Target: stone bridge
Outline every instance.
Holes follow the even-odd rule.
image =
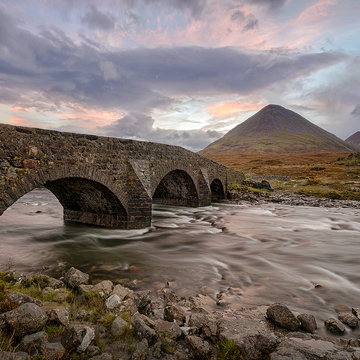
[[[38,187],[44,186],[54,194],[64,208],[64,220],[110,227],[126,229],[144,228],[151,225],[151,214],[152,204],[182,205],[195,207],[209,205],[212,200],[226,198],[231,184],[235,183],[240,184],[244,179],[243,173],[238,172],[177,146],[131,140],[15,126],[0,124],[0,215],[10,206],[25,194]]]

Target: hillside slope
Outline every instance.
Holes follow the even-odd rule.
[[[307,120],[307,119],[292,111],[284,108],[278,105],[268,105],[242,123],[238,125],[222,137],[199,152],[201,154],[242,153],[240,152],[252,153],[261,152],[284,153],[327,152],[356,151],[355,147]]]
[[[359,150],[360,148],[360,131],[358,131],[345,140],[345,141],[354,146]]]

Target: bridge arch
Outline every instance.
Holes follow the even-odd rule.
[[[189,174],[189,173],[182,169],[175,169],[169,171],[161,179],[158,183],[154,191],[152,198],[154,203],[160,204],[194,206],[199,206],[200,203],[199,196],[194,179]]]
[[[16,181],[13,187],[5,190],[6,209],[24,195],[36,188],[43,186],[51,191],[58,199],[64,209],[64,220],[69,220],[75,222],[118,228],[127,228],[128,224],[128,202],[127,195],[121,189],[117,187],[99,171],[85,166],[71,166],[65,165],[61,167],[55,167],[50,171],[39,170],[36,174],[32,173],[24,175],[21,179]]]
[[[224,187],[220,179],[216,178],[210,183],[211,197],[212,201],[216,200],[220,200],[225,198],[225,194]]]

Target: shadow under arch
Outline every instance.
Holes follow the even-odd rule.
[[[84,165],[78,166],[65,166],[53,168],[49,171],[40,170],[36,173],[30,173],[17,180],[12,188],[8,188],[3,196],[4,201],[4,205],[1,210],[0,215],[10,206],[24,195],[35,189],[43,186],[52,192],[63,206],[64,212],[64,220],[94,225],[124,229],[128,228],[128,202],[127,195],[121,189],[117,187],[101,172],[93,169]]]
[[[179,206],[190,206],[194,207],[199,206],[200,202],[198,193],[194,182],[190,175],[184,170],[177,169],[169,172],[164,176],[158,185],[153,195],[152,200],[154,204],[162,204]]]
[[[214,201],[218,200],[225,199],[225,195],[224,188],[222,182],[218,179],[217,178],[213,180],[210,185],[211,193],[211,200]]]

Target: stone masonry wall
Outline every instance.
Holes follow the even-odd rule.
[[[198,203],[191,202],[190,206],[200,206],[209,205],[211,200],[210,184],[216,179],[222,182],[225,196],[233,182],[240,184],[244,179],[244,175],[180,147],[155,143],[48,130],[22,127],[0,124],[0,215],[19,198],[36,187],[45,186],[55,194],[64,208],[64,219],[106,226],[125,228],[142,228],[150,225],[152,198],[162,179],[172,171],[181,170],[190,176],[198,196]],[[186,194],[184,194],[184,203],[186,206]]]

